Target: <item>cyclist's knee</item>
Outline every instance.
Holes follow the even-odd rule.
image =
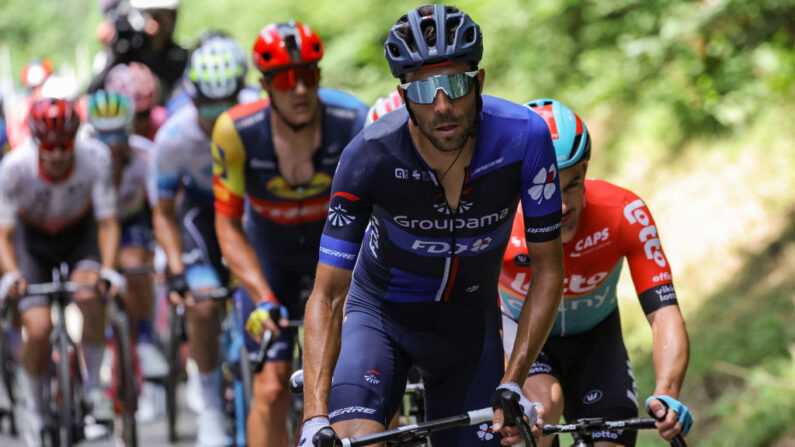
[[[289,391],[285,383],[275,379],[273,376],[267,377],[259,376],[254,383],[254,406],[271,408],[275,405],[283,404],[289,401]]]
[[[43,306],[38,306],[27,309],[22,315],[22,322],[26,332],[28,342],[36,344],[48,343],[49,336],[52,330],[52,325],[49,307]]]
[[[196,324],[206,324],[208,325],[213,323],[219,319],[219,308],[217,303],[211,300],[204,300],[197,302],[191,307],[189,311],[191,315],[190,317]],[[201,289],[193,292],[200,295],[203,292]]]
[[[96,270],[80,269],[71,273],[70,280],[82,286],[92,286],[96,284],[99,279],[99,274]],[[85,290],[80,290],[74,293],[73,297],[76,303],[80,304],[92,301],[99,298],[99,297],[95,290],[91,289],[87,289]]]
[[[134,269],[142,267],[146,264],[149,255],[148,251],[145,247],[137,246],[128,246],[120,249],[119,258],[119,264],[122,269]]]

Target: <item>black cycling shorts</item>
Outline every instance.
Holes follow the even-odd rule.
[[[195,290],[203,288],[216,288],[227,284],[229,280],[229,272],[223,261],[222,255],[215,229],[215,212],[212,203],[194,193],[186,192],[179,202],[178,212],[183,258],[185,269],[186,280],[190,289]]]
[[[636,384],[622,336],[619,313],[617,308],[594,328],[576,335],[549,338],[532,367],[529,376],[548,373],[560,381],[564,397],[564,417],[568,421],[584,418],[604,418],[610,420],[633,418],[638,416]],[[607,441],[629,446],[635,446],[636,431],[628,430],[614,433],[605,431],[594,434],[594,441]],[[515,335],[516,322],[503,314],[504,346],[509,353],[513,346],[512,339]]]
[[[30,284],[49,282],[53,281],[53,269],[57,269],[63,261],[68,264],[70,273],[79,270],[88,270],[99,271],[101,267],[99,256],[96,219],[89,213],[86,217],[54,234],[47,232],[19,221],[15,229],[15,253],[22,277]],[[39,295],[28,295],[21,298],[18,304],[19,311],[23,312],[32,307],[49,305],[47,297]]]

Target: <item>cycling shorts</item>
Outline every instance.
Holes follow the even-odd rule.
[[[382,302],[380,307],[353,304],[349,299],[342,327],[341,349],[333,377],[329,401],[329,418],[332,423],[350,419],[374,420],[386,426],[399,408],[406,385],[408,372],[413,365],[419,369],[425,387],[426,415],[429,420],[461,414],[465,412],[490,406],[490,400],[503,374],[503,356],[499,336],[499,315],[497,306],[478,307],[438,302],[412,303]],[[451,445],[468,446],[499,445],[500,435],[491,432],[490,424],[485,423],[478,426],[451,429],[432,434],[432,445]]]
[[[142,247],[150,251],[154,251],[154,237],[152,225],[151,214],[147,211],[136,214],[120,221],[121,235],[120,248],[135,247]]]
[[[222,256],[215,229],[215,214],[213,203],[186,191],[178,206],[178,216],[180,223],[181,240],[186,279],[188,286],[192,291],[204,288],[217,288],[228,283],[229,277],[229,271],[222,261]]]
[[[49,233],[19,221],[15,229],[15,250],[17,261],[22,277],[30,284],[49,282],[53,280],[53,269],[59,268],[62,262],[67,263],[70,272],[81,270],[90,270],[99,272],[100,268],[96,221],[91,213],[77,222],[63,229],[57,233]],[[49,302],[47,297],[42,295],[28,295],[21,298],[18,304],[19,311],[23,312],[30,308],[38,306],[47,306]]]
[[[619,313],[617,308],[594,328],[579,334],[563,337],[549,337],[528,375],[551,374],[560,382],[564,397],[564,417],[568,421],[584,418],[604,418],[609,420],[633,418],[638,416],[636,384],[622,336]],[[612,432],[605,431],[594,434],[594,440],[612,442],[627,446],[634,446],[637,432],[632,430]],[[518,324],[509,317],[503,315],[504,346],[508,355],[512,350]]]
[[[311,293],[314,283],[314,276],[317,264],[317,250],[309,254],[287,256],[283,254],[277,255],[264,252],[265,245],[262,233],[249,226],[246,230],[247,237],[257,256],[265,278],[279,302],[287,308],[290,319],[302,319],[306,301]],[[280,331],[280,336],[275,340],[266,358],[266,362],[291,360],[293,355],[292,348],[296,332],[293,328]],[[235,294],[235,305],[242,326],[245,326],[248,317],[255,307],[255,300],[241,287]],[[256,352],[260,346],[245,330],[244,335],[246,346],[249,352]]]

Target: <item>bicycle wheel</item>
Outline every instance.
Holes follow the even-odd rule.
[[[167,358],[169,369],[168,375],[164,381],[166,396],[166,408],[168,428],[168,436],[169,442],[173,443],[178,440],[178,434],[176,429],[178,408],[176,400],[178,377],[181,369],[180,362],[180,352],[179,350],[182,336],[180,328],[181,323],[181,319],[178,315],[175,307],[169,306],[169,336],[167,354]]]
[[[243,385],[243,393],[245,410],[246,412],[246,417],[250,411],[253,398],[253,375],[251,362],[249,360],[249,355],[245,345],[245,343],[241,343],[239,357],[241,381]]]
[[[137,429],[135,415],[137,408],[137,389],[134,371],[128,321],[127,317],[122,309],[117,308],[115,312],[113,327],[116,346],[116,358],[119,383],[117,393],[117,399],[121,405],[122,419],[122,438],[126,447],[137,447]]]
[[[5,310],[0,318],[4,318],[0,324],[0,375],[2,375],[3,389],[7,398],[8,408],[4,415],[9,419],[9,431],[12,436],[16,437],[18,434],[14,410],[16,408],[14,376],[15,362],[12,354],[9,337],[10,325],[5,324]]]
[[[58,445],[62,447],[70,447],[74,445],[75,441],[75,424],[74,411],[75,405],[71,379],[72,373],[69,348],[69,344],[64,333],[56,338],[56,347],[58,354],[58,362],[56,367],[58,380],[58,419],[57,423],[58,441]]]

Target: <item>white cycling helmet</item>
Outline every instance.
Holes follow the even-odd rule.
[[[137,9],[166,9],[175,10],[178,8],[180,1],[178,0],[130,0],[130,6]]]
[[[403,102],[401,96],[397,91],[394,91],[385,97],[378,98],[368,112],[366,118],[365,126],[370,125],[384,115],[402,106]]]
[[[191,53],[185,86],[191,96],[195,98],[220,99],[232,97],[243,87],[247,68],[245,54],[239,44],[231,37],[224,35],[216,35],[208,39]]]

